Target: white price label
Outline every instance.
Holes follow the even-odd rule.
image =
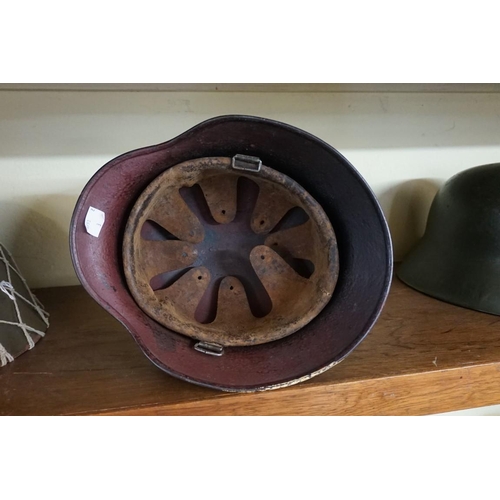
[[[85,226],[88,233],[95,237],[98,237],[105,221],[105,213],[97,208],[90,207],[87,213],[85,220]]]

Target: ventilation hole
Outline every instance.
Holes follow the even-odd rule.
[[[223,210],[221,212],[224,216],[226,212],[227,211]]]
[[[311,260],[303,259],[293,258],[289,264],[299,275],[307,279],[309,279],[314,272],[315,268],[314,264]]]
[[[177,240],[180,239],[173,234],[157,223],[152,220],[146,220],[143,225],[141,229],[141,238],[145,240],[154,241]]]
[[[203,191],[199,184],[196,184],[191,187],[183,187],[179,189],[179,193],[195,216],[203,223],[210,225],[214,225],[218,224],[214,219],[209,208]]]
[[[307,259],[302,259],[293,257],[289,251],[282,247],[276,248],[276,252],[297,274],[304,278],[309,279],[315,270],[315,266],[313,262]]]
[[[189,267],[190,268],[180,269],[159,274],[150,279],[150,285],[153,291],[163,290],[171,286],[177,281],[185,274],[193,268]]]
[[[198,276],[198,280],[202,280],[202,276]]]
[[[264,225],[265,221],[263,220],[261,220],[260,223],[260,225]]]
[[[288,211],[278,223],[272,230],[271,233],[273,233],[282,230],[289,229],[293,227],[299,226],[303,224],[309,220],[309,217],[305,210],[300,207],[294,207]]]
[[[261,255],[261,259],[264,260],[265,258],[265,256],[263,255]]]
[[[232,286],[231,285],[229,289],[232,290],[235,288]]]
[[[235,276],[241,283],[244,289],[252,315],[257,318],[263,318],[271,312],[273,306],[269,295],[253,268],[250,266],[249,272],[244,275],[239,275]]]
[[[222,280],[222,278],[217,280],[211,280],[206,289],[198,305],[194,314],[194,318],[198,323],[205,324],[211,323],[215,320],[217,313],[217,308],[219,287]]]
[[[276,241],[274,244],[273,242],[273,246],[278,246],[278,244]]]

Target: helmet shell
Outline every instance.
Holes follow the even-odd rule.
[[[453,304],[480,311],[500,315],[500,162],[468,169],[457,174],[448,180],[437,193],[431,206],[424,235],[417,245],[404,260],[398,271],[399,278],[410,286],[426,294]]]
[[[343,156],[323,141],[301,130],[286,124],[263,118],[230,115],[207,120],[168,142],[130,152],[113,159],[96,173],[83,190],[74,210],[70,233],[71,254],[76,272],[82,284],[95,300],[126,327],[146,356],[156,365],[171,375],[201,385],[228,391],[252,391],[278,388],[305,380],[326,370],[342,360],[365,338],[378,317],[387,297],[392,275],[392,246],[386,221],[374,194],[361,176]],[[223,356],[209,356],[194,349],[195,340],[173,331],[153,320],[136,303],[127,286],[122,262],[122,243],[127,220],[135,203],[147,186],[160,174],[173,166],[195,158],[214,157],[232,157],[239,154],[260,158],[264,164],[290,177],[310,193],[326,213],[335,231],[340,262],[338,280],[331,300],[313,320],[293,334],[276,341],[252,346],[225,348]],[[98,237],[88,234],[85,228],[85,218],[90,206],[105,212],[105,221]]]

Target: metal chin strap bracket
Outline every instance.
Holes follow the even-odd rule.
[[[199,342],[194,345],[194,349],[202,353],[214,356],[222,356],[224,349],[222,345],[216,343],[206,342]]]
[[[256,157],[238,154],[232,158],[232,168],[237,170],[241,170],[254,172],[258,172],[261,170],[262,162],[260,158]]]

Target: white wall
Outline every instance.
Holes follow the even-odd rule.
[[[78,283],[69,258],[68,231],[71,214],[78,195],[91,175],[110,159],[129,150],[165,141],[205,119],[224,114],[249,114],[277,119],[307,130],[334,146],[348,158],[367,180],[377,195],[388,218],[394,241],[396,259],[400,259],[422,233],[430,203],[439,185],[456,172],[473,166],[500,161],[500,93],[422,93],[270,92],[181,92],[21,91],[0,91],[0,240],[10,249],[32,287],[57,286]]]

